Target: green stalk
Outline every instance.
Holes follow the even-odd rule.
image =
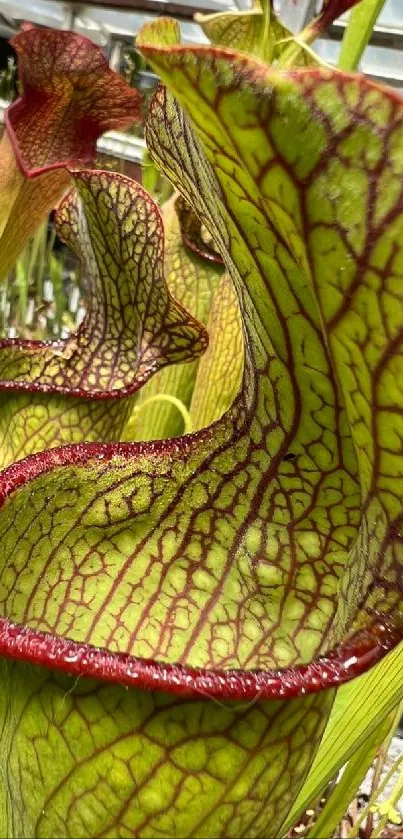
[[[269,38],[270,22],[270,5],[269,0],[261,0],[262,18],[261,46],[260,46],[262,59],[264,60],[266,44]]]
[[[392,717],[392,722],[388,734],[378,752],[377,758],[374,764],[374,769],[370,797],[377,794],[378,787],[381,783],[381,778],[386,762],[391,742],[398,726],[403,712],[403,702],[400,702]],[[364,829],[364,835],[369,838],[372,835],[373,823],[373,815],[372,811],[368,813]]]
[[[28,286],[29,282],[28,263],[28,254],[26,251],[16,263],[16,283],[18,296],[17,315],[17,323],[20,328],[25,326],[26,318],[26,313],[28,298]]]
[[[172,195],[172,187],[170,183],[163,175],[157,166],[153,162],[147,150],[145,150],[142,159],[142,186],[156,199],[161,207]]]
[[[53,288],[56,311],[56,323],[59,335],[63,322],[63,314],[66,307],[66,303],[63,292],[63,260],[53,254],[49,254],[49,274]]]
[[[384,829],[391,820],[391,813],[395,812],[397,806],[403,795],[403,766],[401,766],[397,780],[391,794],[385,802],[382,802],[382,814],[377,826],[372,835],[372,839],[378,839],[382,834]]]
[[[135,434],[136,420],[138,416],[144,408],[153,403],[163,402],[167,402],[173,405],[178,410],[182,417],[184,425],[183,434],[189,434],[192,430],[192,423],[190,415],[185,405],[177,398],[169,394],[158,394],[151,396],[138,406],[136,406],[125,428],[125,434],[124,438],[126,441],[132,439],[132,430]]]
[[[36,251],[33,261],[33,266],[35,266],[36,280],[36,292],[38,301],[42,300],[45,275],[46,255],[46,250],[47,230],[48,222],[46,220],[37,231],[34,238],[34,247]]]
[[[333,834],[348,808],[366,774],[370,768],[380,744],[388,734],[391,727],[391,721],[386,717],[370,737],[361,745],[350,759],[340,779],[336,784],[317,820],[307,835],[307,839],[321,839],[321,837]]]
[[[385,3],[385,0],[362,0],[351,12],[347,26],[345,31],[338,63],[339,69],[346,71],[355,71],[357,68],[363,53],[370,39],[376,21]]]

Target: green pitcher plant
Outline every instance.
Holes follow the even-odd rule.
[[[146,130],[149,153],[175,187],[176,195],[162,213],[140,185],[120,174],[88,168],[99,133],[139,118],[139,96],[109,69],[99,50],[77,34],[30,29],[16,37],[22,93],[8,112],[3,140],[1,266],[3,273],[34,227],[55,204],[57,234],[76,254],[88,293],[87,312],[77,333],[62,341],[46,343],[14,339],[0,342],[1,442],[0,505],[1,835],[7,837],[278,837],[314,758],[339,685],[366,671],[402,640],[403,412],[403,101],[399,95],[361,76],[306,63],[308,36],[292,41],[268,6],[254,12],[276,52],[258,53],[239,35],[235,50],[215,37],[211,46],[181,46],[176,22],[163,18],[146,25],[135,43],[162,81],[151,103]],[[316,30],[353,3],[328,1]],[[187,432],[177,436],[178,404],[188,413]],[[289,68],[291,48],[298,67]]]

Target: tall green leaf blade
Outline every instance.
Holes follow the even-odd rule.
[[[324,835],[332,836],[347,813],[351,803],[355,798],[362,782],[372,765],[378,750],[388,734],[391,723],[390,717],[386,717],[357,750],[353,753],[343,771],[342,776],[338,779],[336,784],[314,824],[307,834],[307,839],[322,839]]]
[[[372,35],[373,28],[380,13],[385,4],[385,0],[361,0],[358,6],[352,10],[344,35],[339,57],[338,66],[343,70],[352,71],[357,69],[360,59]]]

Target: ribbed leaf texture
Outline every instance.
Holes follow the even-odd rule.
[[[203,329],[170,295],[164,277],[164,240],[161,216],[154,202],[135,181],[112,172],[83,171],[75,176],[77,191],[68,195],[59,208],[56,218],[56,228],[59,235],[78,257],[86,283],[89,303],[86,315],[78,331],[64,341],[46,342],[7,340],[0,342],[0,387],[1,397],[0,428],[2,435],[1,459],[3,466],[30,453],[68,442],[79,442],[84,439],[115,440],[119,438],[132,406],[132,401],[126,398],[134,393],[157,371],[166,365],[196,359],[207,346],[207,336]]]
[[[147,444],[84,444],[41,453],[9,468],[2,476],[0,524],[2,547],[0,650],[20,663],[6,665],[3,682],[9,697],[3,739],[7,753],[7,835],[93,835],[262,837],[277,834],[313,758],[332,704],[332,687],[367,669],[401,638],[402,400],[402,228],[403,110],[401,98],[362,78],[324,70],[277,73],[258,61],[225,49],[172,46],[173,26],[146,28],[141,40],[143,54],[171,90],[156,93],[149,116],[148,143],[153,156],[193,208],[222,257],[237,294],[243,325],[245,353],[242,387],[232,407],[214,425],[187,437]],[[98,683],[69,681],[59,671],[98,678]],[[25,662],[43,664],[57,672],[27,671]],[[45,769],[60,754],[56,776]]]

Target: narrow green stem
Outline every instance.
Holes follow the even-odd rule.
[[[357,839],[359,829],[371,808],[375,806],[379,797],[395,773],[403,762],[403,755],[401,755],[393,765],[379,786],[372,794],[365,808],[360,815],[356,822],[347,835],[347,839]]]
[[[134,413],[139,413],[150,404],[159,401],[165,401],[171,403],[180,413],[183,419],[184,425],[184,433],[190,433],[192,430],[192,424],[190,415],[184,404],[177,398],[168,394],[157,394],[148,398],[135,409]]]
[[[265,52],[265,47],[267,42],[269,38],[270,22],[270,4],[269,0],[261,0],[262,18],[262,23],[261,46],[260,44],[262,57],[264,58]]]
[[[372,839],[378,839],[381,835],[389,820],[389,814],[388,810],[395,809],[399,801],[403,795],[403,766],[401,766],[398,777],[391,794],[383,803],[386,808],[386,812],[380,818],[376,828],[372,833]],[[396,761],[392,768],[395,773],[398,765]],[[403,757],[398,760],[399,766],[402,762]]]
[[[377,19],[385,3],[385,0],[362,0],[351,12],[344,35],[338,65],[341,70],[348,71],[352,71],[356,70],[363,53],[371,37],[372,32]]]
[[[370,797],[377,794],[377,790],[381,782],[381,777],[388,754],[389,748],[403,712],[403,702],[400,702],[392,718],[392,722],[389,731],[378,752],[374,767],[374,772],[371,787]],[[368,812],[364,830],[364,834],[368,839],[372,836],[373,824],[373,812]]]

